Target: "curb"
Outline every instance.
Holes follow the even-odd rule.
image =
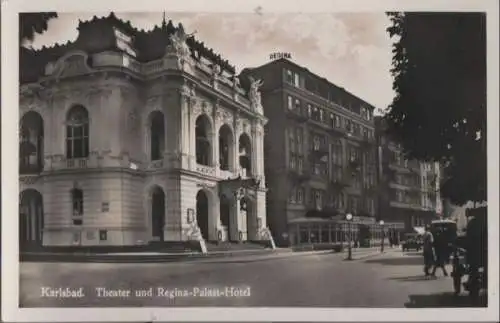
[[[284,249],[263,249],[261,250],[240,250],[232,252],[216,252],[207,254],[197,253],[162,254],[87,254],[45,254],[41,253],[25,254],[20,254],[20,262],[44,262],[49,263],[53,262],[80,263],[155,263],[178,262],[183,262],[207,259],[254,255],[282,254],[287,253],[292,253],[292,250]]]

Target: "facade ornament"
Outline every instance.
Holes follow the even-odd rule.
[[[196,84],[192,83],[189,89],[189,94],[192,99],[196,98],[196,93],[195,88],[196,90]]]
[[[234,196],[236,200],[239,200],[245,196],[245,189],[241,187],[239,188],[234,192]]]
[[[213,64],[212,67],[212,74],[213,78],[217,78],[217,76],[221,73],[221,69],[220,65],[216,64]]]
[[[171,43],[167,48],[167,52],[177,55],[182,59],[187,59],[190,55],[190,51],[189,47],[186,42],[188,38],[194,35],[196,31],[194,33],[190,34],[185,33],[184,28],[180,26],[174,33],[169,36]]]
[[[235,89],[240,88],[241,84],[240,86],[240,81],[238,76],[237,75],[233,75],[232,81],[233,83],[233,89]]]
[[[259,80],[254,79],[252,76],[248,76],[251,83],[249,92],[248,93],[250,99],[251,105],[254,111],[260,114],[263,114],[263,111],[261,101],[261,95],[259,89],[264,83],[263,81],[259,79]]]

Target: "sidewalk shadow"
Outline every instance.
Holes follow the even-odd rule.
[[[468,307],[487,307],[487,294],[482,295],[479,299],[474,302],[468,295],[463,294],[459,295],[455,295],[451,292],[446,293],[442,293],[423,295],[410,295],[408,302],[404,304],[406,308],[445,308]]]
[[[374,263],[384,265],[423,265],[423,257],[402,257],[398,258],[380,258],[365,260],[365,263]]]
[[[391,277],[387,279],[390,280],[391,280],[403,282],[424,281],[433,281],[437,279],[437,277],[434,277],[422,275],[419,275],[415,276],[409,276],[395,277]]]

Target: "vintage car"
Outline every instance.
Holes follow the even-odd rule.
[[[402,250],[403,252],[407,251],[416,250],[417,252],[421,250],[422,248],[422,242],[419,234],[414,233],[410,233],[405,235],[404,240],[402,243]]]

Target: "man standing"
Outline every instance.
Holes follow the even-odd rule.
[[[444,276],[448,276],[445,266],[447,255],[449,259],[448,246],[446,237],[443,231],[441,230],[436,233],[434,241],[434,248],[436,257],[434,266],[431,275],[435,277],[436,270],[438,266],[442,269]]]
[[[429,270],[434,263],[435,256],[434,245],[434,238],[431,232],[430,233],[430,228],[427,224],[425,228],[425,232],[423,235],[423,244],[424,266],[424,270],[425,276],[429,276],[430,275]]]

